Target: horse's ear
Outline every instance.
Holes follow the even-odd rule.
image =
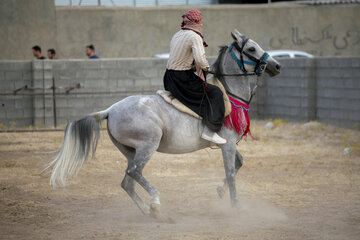
[[[239,42],[241,42],[243,38],[243,35],[236,29],[235,29],[231,32],[231,37],[232,35],[233,39]]]

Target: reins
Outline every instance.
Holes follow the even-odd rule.
[[[250,105],[250,103],[252,99],[255,94],[255,91],[258,86],[259,77],[257,74],[253,73],[248,73],[246,74],[218,74],[216,75],[225,76],[253,76],[257,75],[256,82],[255,86],[254,87],[251,91],[250,99],[248,100],[246,100],[239,96],[233,93],[232,92],[226,82],[227,81],[224,81],[222,82],[225,88],[227,93],[231,96],[239,99],[245,103],[245,104]],[[216,74],[212,71],[209,71],[209,73],[214,75]]]
[[[257,75],[257,74],[253,72],[244,74],[222,74],[216,73],[212,71],[209,71],[209,73],[215,75],[215,74],[221,76],[246,76]]]
[[[247,105],[250,105],[252,99],[255,94],[255,90],[256,90],[258,86],[259,76],[257,76],[256,79],[256,83],[252,90],[251,90],[250,94],[250,98],[249,100],[245,100],[245,99],[237,95],[232,92],[231,91],[226,82],[227,81],[223,81],[223,84],[226,90],[227,94],[242,101]],[[251,74],[254,75],[256,74]]]

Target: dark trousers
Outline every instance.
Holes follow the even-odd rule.
[[[224,104],[222,91],[217,87],[213,85],[207,84],[207,91],[205,91],[205,83],[191,70],[180,71],[178,70],[169,70],[167,69],[164,76],[164,86],[165,90],[170,91],[175,98],[191,109],[203,118],[203,122],[211,131],[218,132],[221,128],[224,121],[225,108]]]

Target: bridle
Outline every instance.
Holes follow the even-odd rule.
[[[226,81],[223,81],[224,86],[228,94],[241,100],[246,104],[249,105],[251,101],[253,96],[255,95],[255,91],[258,86],[258,81],[263,71],[266,67],[266,61],[270,55],[265,51],[262,56],[258,59],[254,57],[248,53],[244,51],[244,48],[249,39],[245,36],[242,36],[242,43],[240,47],[238,43],[239,42],[235,41],[229,46],[228,45],[228,50],[235,61],[243,73],[241,74],[227,74],[215,73],[210,71],[210,73],[215,74],[218,76],[252,76],[256,75],[257,77],[256,83],[254,87],[251,91],[251,95],[249,100],[246,100],[232,93],[229,87],[227,86]],[[250,65],[255,66],[254,72],[250,72],[246,69],[245,65]],[[233,50],[234,47],[240,54],[240,59],[238,58]],[[243,59],[243,55],[247,56],[251,61],[247,61]]]
[[[263,70],[265,69],[266,65],[266,61],[269,56],[267,52],[264,52],[260,59],[257,59],[248,53],[244,51],[244,47],[248,41],[250,39],[246,37],[243,37],[241,48],[236,40],[228,47],[229,52],[230,52],[232,57],[237,63],[239,67],[245,74],[245,76],[248,72],[245,66],[246,64],[255,66],[255,68],[253,74],[255,74],[259,76],[261,76]],[[240,54],[240,59],[236,56],[233,50],[234,47]],[[247,56],[251,61],[246,61],[243,59],[243,55]]]

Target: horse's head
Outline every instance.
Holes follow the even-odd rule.
[[[259,75],[264,71],[272,77],[280,73],[281,65],[273,58],[266,53],[256,42],[242,34],[237,30],[235,29],[231,34],[234,40],[233,44],[229,48],[232,55],[236,55],[234,59],[238,59],[237,61],[240,68],[243,72],[248,73],[253,72]]]
[[[238,98],[249,105],[257,85],[258,78],[265,70],[270,76],[274,76],[280,73],[281,65],[264,51],[256,42],[243,35],[235,29],[231,34],[235,41],[229,46],[224,46],[220,49],[218,58],[212,66],[212,69],[215,77],[220,80],[226,89],[227,93]],[[250,86],[255,84],[255,87]]]

